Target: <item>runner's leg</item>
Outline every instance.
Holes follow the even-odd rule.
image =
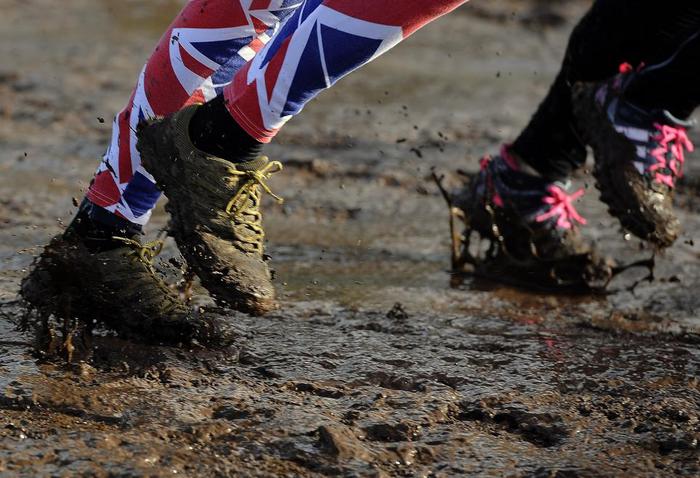
[[[399,2],[384,0],[306,0],[284,24],[266,47],[234,77],[233,83],[224,89],[224,98],[218,97],[202,105],[189,107],[138,129],[138,145],[144,164],[167,196],[171,223],[170,232],[191,269],[218,303],[254,314],[262,314],[276,307],[274,286],[266,252],[261,201],[263,193],[274,195],[267,183],[271,176],[282,169],[282,164],[258,154],[264,143],[268,142],[287,120],[302,110],[304,104],[342,77],[384,52],[421,26],[456,7],[466,0],[403,0]]]
[[[300,6],[301,0],[191,0],[168,28],[141,72],[137,84],[125,109],[114,118],[111,143],[98,169],[87,194],[89,202],[99,207],[91,207],[100,222],[132,223],[138,225],[145,224],[160,195],[150,174],[143,169],[136,145],[136,128],[139,122],[152,117],[171,114],[188,104],[207,101],[215,97],[231,79],[235,73],[261,49],[279,27],[280,22]]]
[[[404,0],[400,2],[388,0],[306,0],[286,22],[272,40],[251,62],[238,72],[231,84],[224,89],[227,109],[239,125],[260,143],[269,142],[283,125],[302,110],[305,104],[343,77],[387,51],[421,27],[456,8],[468,0]]]
[[[598,0],[572,33],[561,70],[547,96],[527,126],[512,146],[513,151],[542,175],[553,180],[563,179],[584,163],[586,156],[586,150],[574,126],[573,107],[571,97],[571,86],[578,81],[602,81],[616,74],[620,64],[626,62],[636,65],[642,63],[653,64],[667,59],[680,45],[697,31],[700,24],[700,5],[694,0],[679,0],[672,2],[673,7],[660,8],[656,0]],[[698,69],[695,64],[685,73],[697,73]]]

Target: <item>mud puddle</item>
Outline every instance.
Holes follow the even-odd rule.
[[[476,1],[418,34],[384,58],[340,83],[290,124],[270,153],[288,166],[270,185],[287,200],[284,206],[269,204],[266,221],[283,308],[265,319],[230,313],[240,329],[240,341],[231,350],[212,352],[131,344],[103,334],[94,338],[92,357],[69,366],[32,355],[32,336],[18,332],[12,324],[24,311],[12,303],[21,277],[39,249],[73,214],[72,197],[79,197],[109,138],[108,118],[121,107],[144,58],[180,1],[23,2],[8,0],[0,32],[0,116],[0,364],[0,476],[318,476],[697,476],[700,472],[698,445],[699,286],[700,270],[694,237],[699,228],[696,180],[700,169],[692,160],[679,204],[686,233],[675,247],[657,259],[656,282],[629,288],[645,274],[636,270],[616,280],[607,296],[549,296],[467,281],[460,289],[450,288],[447,212],[429,170],[478,170],[478,158],[517,134],[556,72],[566,37],[587,2]],[[583,173],[576,180],[591,190],[581,208],[591,222],[585,233],[607,253],[627,262],[651,256],[636,240],[626,240],[596,198],[590,177]],[[149,231],[155,233],[167,220],[159,210]],[[177,254],[170,243],[165,256]]]

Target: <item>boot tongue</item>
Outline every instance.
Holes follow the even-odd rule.
[[[236,168],[237,169],[243,171],[252,171],[259,170],[269,163],[269,158],[265,156],[260,156],[255,159],[251,161],[240,163],[234,163]]]

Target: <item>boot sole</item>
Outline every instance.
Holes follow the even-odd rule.
[[[602,293],[605,289],[609,280],[594,283],[587,281],[584,277],[586,268],[592,264],[588,257],[584,256],[570,258],[560,261],[547,261],[535,259],[528,261],[517,260],[504,254],[500,254],[496,257],[486,260],[475,267],[473,274],[477,279],[485,279],[491,282],[503,284],[534,292],[584,295],[594,293]],[[567,270],[567,275],[578,274],[579,278],[562,278],[560,271]],[[574,272],[571,266],[576,266],[579,270]]]
[[[498,219],[489,215],[487,210],[472,210],[473,216],[471,217],[465,213],[465,222],[468,232],[475,232],[495,245],[495,250],[484,258],[473,261],[461,261],[461,263],[470,263],[473,267],[472,275],[478,278],[539,292],[584,294],[603,290],[613,276],[611,267],[593,259],[590,253],[575,254],[561,259],[543,259],[532,255],[524,259],[517,258],[507,252],[505,245],[499,243],[494,230],[494,222]],[[469,237],[465,237],[464,249],[469,250]]]

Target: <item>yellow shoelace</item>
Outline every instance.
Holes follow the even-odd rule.
[[[225,210],[231,218],[231,222],[233,229],[237,224],[247,227],[253,234],[246,238],[234,233],[237,240],[252,247],[255,252],[262,252],[263,244],[265,235],[262,226],[262,215],[259,210],[260,201],[262,193],[260,188],[281,204],[284,200],[273,193],[266,183],[274,173],[281,171],[283,167],[279,161],[271,161],[262,168],[257,170],[239,170],[232,167],[228,169],[230,186],[238,186],[238,190],[228,203]]]
[[[152,284],[160,286],[163,293],[156,300],[160,301],[158,304],[159,312],[163,317],[167,317],[174,311],[181,309],[182,305],[176,298],[172,296],[169,290],[169,286],[160,278],[158,278],[154,263],[155,258],[161,253],[164,247],[164,240],[158,240],[142,243],[136,240],[122,237],[113,237],[113,239],[124,243],[132,249],[129,254],[133,261],[138,261],[145,265],[152,277],[157,278]]]
[[[113,237],[113,239],[124,243],[132,248],[131,255],[133,260],[138,260],[148,267],[152,267],[155,259],[162,251],[164,246],[164,240],[156,240],[144,243],[142,243],[136,240],[122,237]]]

